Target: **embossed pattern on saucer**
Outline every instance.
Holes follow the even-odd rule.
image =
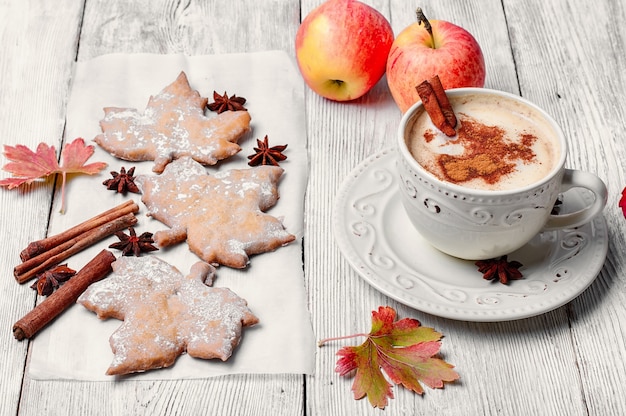
[[[430,246],[412,226],[400,202],[395,169],[396,153],[395,149],[386,149],[368,158],[350,173],[338,192],[333,213],[333,229],[335,238],[342,253],[356,272],[374,288],[404,304],[427,313],[457,320],[490,322],[520,319],[545,313],[566,304],[585,290],[594,280],[602,268],[608,249],[607,227],[604,217],[599,216],[583,227],[541,233],[525,246],[509,255],[509,260],[521,261],[524,278],[505,285],[484,280],[472,261],[460,260],[442,253]],[[586,191],[574,189],[565,194],[562,206],[571,211],[579,210],[588,198],[593,198]]]

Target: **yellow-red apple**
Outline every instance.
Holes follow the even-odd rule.
[[[356,0],[329,0],[310,12],[302,22],[297,32],[295,45],[297,62],[304,80],[313,91],[322,96],[335,101],[346,101],[358,98],[365,94],[378,82],[385,72],[387,58],[394,38],[390,23],[382,14],[370,6]]]
[[[418,21],[406,28],[396,37],[391,48],[387,63],[386,74],[389,88],[396,103],[403,114],[411,105],[420,100],[415,87],[433,76],[438,75],[445,89],[464,87],[483,87],[486,73],[483,55],[480,46],[473,36],[466,30],[450,22],[439,20],[428,21],[418,8]]]

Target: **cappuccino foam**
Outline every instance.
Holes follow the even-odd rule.
[[[460,96],[448,95],[458,120],[456,137],[448,137],[435,127],[429,116],[423,108],[414,117],[414,122],[406,134],[405,139],[410,152],[417,162],[433,175],[442,180],[466,187],[485,190],[507,190],[520,188],[539,181],[550,173],[559,160],[561,152],[558,136],[544,116],[531,107],[506,97],[480,94],[470,94]]]

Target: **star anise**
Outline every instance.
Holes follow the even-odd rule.
[[[76,271],[67,267],[67,264],[62,264],[45,271],[37,276],[35,283],[31,285],[31,289],[37,290],[38,294],[42,296],[47,296],[51,294],[65,282],[75,275]]]
[[[140,190],[134,182],[134,173],[135,167],[130,168],[127,173],[124,167],[121,168],[119,173],[114,171],[110,172],[113,177],[112,179],[107,179],[102,183],[110,190],[114,190],[118,193],[124,194],[127,192],[140,193]]]
[[[503,284],[508,284],[512,280],[518,280],[523,278],[522,274],[518,269],[523,266],[520,262],[514,261],[509,262],[506,255],[501,257],[492,259],[476,261],[475,264],[478,268],[479,272],[483,273],[483,278],[486,280],[497,280]]]
[[[254,148],[255,154],[248,156],[250,166],[265,165],[270,165],[278,166],[280,161],[283,161],[288,158],[282,153],[287,147],[287,145],[281,145],[269,147],[268,142],[268,136],[266,135],[263,141],[257,139],[257,147]]]
[[[153,245],[154,241],[152,237],[154,235],[149,232],[145,232],[138,236],[137,236],[134,227],[129,227],[129,235],[128,235],[121,231],[116,232],[115,234],[120,241],[109,246],[111,248],[122,250],[122,255],[127,256],[133,255],[139,257],[142,252],[148,252],[158,250],[158,248]]]
[[[207,105],[208,109],[212,111],[217,111],[218,114],[227,111],[248,111],[244,106],[246,99],[242,97],[238,97],[235,95],[228,97],[228,93],[224,92],[224,95],[220,95],[214,90],[213,96],[214,102]]]

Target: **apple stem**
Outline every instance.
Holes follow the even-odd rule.
[[[425,28],[428,32],[431,38],[432,44],[433,49],[436,49],[435,40],[432,31],[432,27],[430,23],[423,13],[422,9],[419,6],[416,10],[417,20],[418,25],[423,23]]]

